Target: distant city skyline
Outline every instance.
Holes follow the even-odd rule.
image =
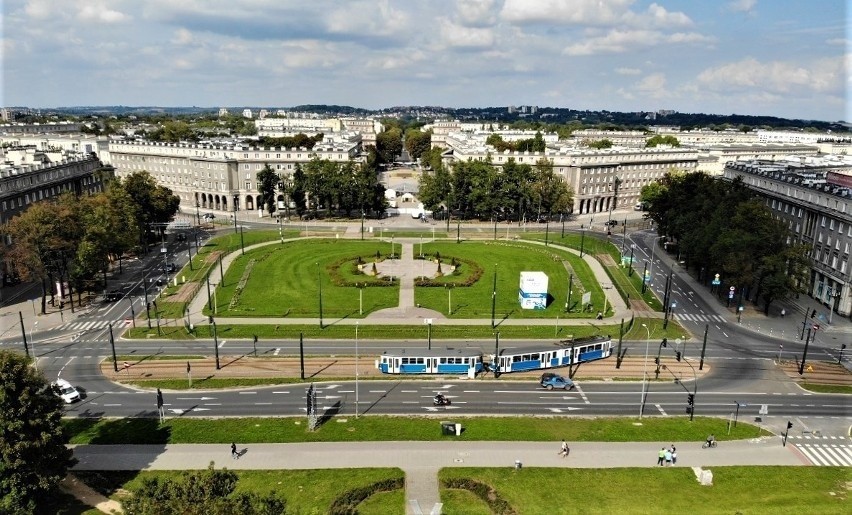
[[[529,105],[628,112],[667,109],[688,113],[761,115],[829,121],[852,120],[849,42],[846,1],[745,0],[701,1],[673,0],[442,0],[414,2],[400,0],[304,1],[272,0],[7,0],[3,1],[2,104],[40,108],[93,105],[230,107],[334,104],[369,109],[408,105],[456,107],[516,106]]]

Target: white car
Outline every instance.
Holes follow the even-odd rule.
[[[80,400],[80,394],[67,380],[59,379],[51,385],[58,391],[60,396],[66,404],[69,404]]]

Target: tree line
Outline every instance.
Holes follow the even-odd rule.
[[[737,298],[762,303],[767,314],[772,303],[806,291],[810,270],[809,246],[794,242],[784,221],[774,217],[764,201],[744,185],[740,177],[731,181],[718,180],[701,172],[686,174],[668,173],[659,181],[643,187],[640,200],[649,204],[647,217],[656,222],[659,235],[664,235],[673,243],[687,266],[698,271],[700,280],[707,284],[718,273],[725,292],[731,286],[735,287]]]
[[[84,291],[94,291],[98,285],[105,285],[109,265],[130,250],[145,252],[153,231],[163,231],[166,225],[178,211],[180,199],[168,188],[161,186],[146,172],[135,172],[122,179],[107,180],[105,191],[96,194],[79,196],[68,192],[54,199],[34,203],[0,227],[0,233],[11,238],[11,245],[0,247],[0,257],[4,260],[8,271],[23,280],[40,283],[42,289],[41,312],[46,313],[47,299],[55,305],[55,294],[69,298],[73,309],[73,293],[77,294],[78,304]],[[60,291],[56,292],[53,285],[59,283]]]
[[[437,213],[449,211],[451,215],[465,219],[477,218],[481,220],[521,220],[533,215],[538,217],[569,213],[573,201],[573,190],[553,171],[552,162],[542,158],[535,166],[518,163],[511,158],[501,167],[496,167],[489,161],[456,161],[448,168],[435,159],[430,160],[431,172],[424,171],[420,179],[419,198],[426,209]]]

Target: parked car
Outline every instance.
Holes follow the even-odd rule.
[[[53,388],[63,400],[67,404],[69,404],[80,400],[80,394],[67,380],[59,379],[55,382],[51,384]]]
[[[552,373],[543,373],[540,379],[540,385],[549,390],[556,388],[566,390],[574,389],[574,382],[569,378]]]

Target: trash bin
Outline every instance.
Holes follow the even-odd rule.
[[[441,424],[441,429],[442,435],[448,435],[452,436],[456,435],[456,423],[447,421],[443,421],[439,424]]]

